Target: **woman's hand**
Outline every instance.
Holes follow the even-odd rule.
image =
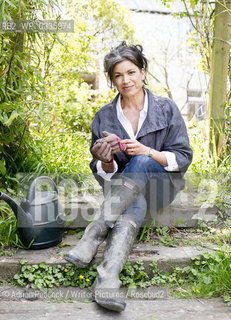
[[[112,154],[119,153],[117,152],[122,152],[119,141],[120,141],[120,139],[116,134],[110,133],[106,131],[103,131],[102,133],[105,137],[106,138],[102,138],[95,141],[98,143],[105,143],[105,142],[109,144],[110,145]]]
[[[110,144],[106,142],[98,142],[96,141],[93,146],[91,150],[92,155],[97,159],[103,162],[107,162],[111,161],[112,157],[113,157],[112,152],[112,150]]]
[[[147,155],[148,157],[149,153],[149,150],[150,148],[142,144],[136,140],[128,139],[124,139],[126,140],[121,140],[121,144],[122,143],[126,144],[126,150],[125,152],[130,155]]]
[[[142,144],[136,140],[126,139],[125,140],[121,140],[121,143],[125,143],[126,145],[126,153],[133,156],[138,155],[144,155],[149,156],[150,147],[148,147]],[[168,164],[166,156],[161,152],[158,151],[154,149],[152,149],[153,151],[152,159],[156,160],[161,166],[166,167]]]

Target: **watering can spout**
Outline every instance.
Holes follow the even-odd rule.
[[[33,228],[33,224],[32,217],[23,210],[12,198],[2,192],[0,192],[0,200],[3,200],[10,206],[14,213],[17,219],[19,227],[24,227]]]

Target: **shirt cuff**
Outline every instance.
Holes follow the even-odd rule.
[[[165,151],[160,151],[164,154],[165,154],[167,162],[168,165],[165,167],[163,168],[167,171],[179,171],[179,168],[176,160],[176,156],[173,152]]]
[[[118,168],[118,166],[115,160],[113,161],[114,165],[114,171],[109,173],[105,172],[102,167],[102,162],[99,160],[98,159],[96,166],[97,170],[97,174],[103,178],[104,180],[109,181],[110,181],[113,175],[117,172]]]

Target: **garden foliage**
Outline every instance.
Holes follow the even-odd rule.
[[[129,23],[128,10],[124,9],[115,1],[88,1],[84,0],[76,1],[68,1],[64,4],[50,0],[28,1],[21,1],[13,0],[0,2],[0,20],[70,19],[74,20],[74,33],[65,34],[61,33],[11,33],[1,32],[0,50],[1,54],[0,81],[0,187],[6,189],[13,183],[16,172],[54,172],[58,171],[81,172],[89,172],[88,166],[89,156],[90,124],[95,112],[107,99],[81,82],[81,72],[91,73],[96,70],[99,59],[103,52],[109,48],[113,42],[132,38],[133,30]]]
[[[53,20],[68,19],[74,21],[74,33],[7,33],[0,30],[0,178],[0,190],[15,197],[18,189],[18,173],[55,174],[75,174],[79,183],[85,183],[84,178],[90,174],[89,163],[90,157],[91,121],[96,111],[104,104],[111,100],[111,93],[103,95],[83,82],[81,76],[83,72],[91,73],[96,71],[103,55],[113,44],[118,43],[123,39],[131,40],[133,36],[133,29],[129,20],[129,13],[127,9],[122,8],[117,1],[101,0],[80,0],[61,2],[57,2],[50,0],[26,0],[22,1],[14,0],[0,1],[0,20]],[[20,245],[16,232],[16,221],[8,206],[1,202],[0,209],[1,216],[0,221],[1,236],[0,241],[2,245]]]

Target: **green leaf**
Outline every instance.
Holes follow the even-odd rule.
[[[70,244],[66,243],[62,243],[64,244],[61,244],[57,247],[62,248],[68,246],[70,246]]]
[[[24,258],[23,258],[19,261],[20,265],[24,265],[27,264],[28,261]]]
[[[48,267],[46,263],[47,262],[42,261],[39,265],[41,269],[42,268],[47,269]]]
[[[6,168],[3,162],[1,160],[0,163],[0,173],[4,176],[6,173]]]
[[[10,6],[15,8],[16,10],[17,8],[11,1],[7,0],[6,0],[4,1],[7,2]]]
[[[65,46],[65,44],[61,39],[61,37],[60,39],[57,35],[56,39],[61,45]]]
[[[224,203],[225,202],[227,204],[231,204],[231,199],[225,199]]]
[[[203,280],[205,284],[210,284],[212,282],[212,278],[209,276],[205,276],[204,275]]]
[[[1,18],[0,16],[1,20],[3,20],[4,14],[5,4],[5,0],[2,1],[1,10]]]
[[[5,125],[9,127],[12,123],[14,119],[18,117],[19,114],[15,111],[13,111],[8,119],[5,123]]]

